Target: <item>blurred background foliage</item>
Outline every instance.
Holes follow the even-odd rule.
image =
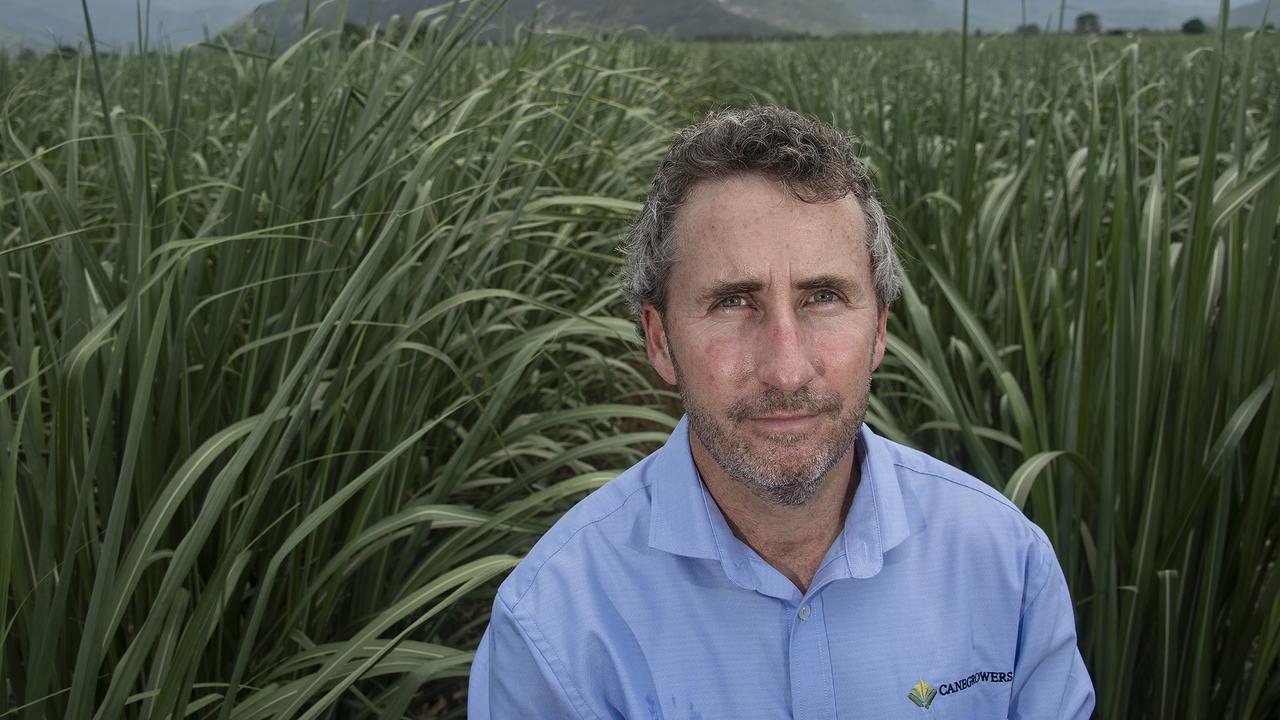
[[[399,38],[314,31],[289,48],[192,47],[179,52],[0,60],[0,718],[170,718],[463,717],[466,675],[498,581],[562,511],[661,443],[679,415],[677,398],[653,376],[614,286],[618,243],[674,130],[715,107],[768,101],[792,107],[857,133],[893,217],[908,276],[868,420],[879,432],[964,467],[1012,497],[1054,540],[1076,601],[1080,641],[1106,718],[1280,718],[1280,481],[1280,321],[1279,49],[1265,33],[1094,39],[1065,36],[863,38],[745,43],[642,42],[529,31],[497,45],[477,36],[495,5],[470,2],[422,14]]]

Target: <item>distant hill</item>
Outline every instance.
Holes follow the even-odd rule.
[[[718,0],[722,7],[738,16],[762,21],[774,27],[784,28],[789,31],[819,36],[825,36],[871,26],[867,18],[848,0]]]
[[[724,7],[739,15],[759,19],[794,32],[823,36],[846,33],[902,31],[932,31],[956,29],[960,27],[959,14],[953,15],[941,8],[954,3],[949,0],[718,0]]]
[[[641,26],[650,32],[684,38],[715,36],[766,36],[784,34],[828,35],[859,32],[960,30],[964,0],[509,0],[502,14],[510,21],[526,21],[541,3],[543,24],[616,28]],[[1072,0],[1062,21],[1067,30],[1073,27],[1077,13],[1096,12],[1101,16],[1104,28],[1176,29],[1189,17],[1211,18],[1216,15],[1217,0]],[[1057,28],[1061,0],[971,0],[969,28],[992,32],[1011,31],[1023,22],[1023,11],[1027,22]],[[393,14],[409,18],[422,8],[436,4],[437,0],[349,0],[348,20],[364,25],[385,24]],[[272,0],[256,9],[246,21],[291,39],[299,33],[305,0]],[[332,10],[319,21],[332,22]]]
[[[498,24],[526,23],[537,14],[539,24],[544,27],[584,27],[612,30],[642,28],[652,33],[687,38],[714,36],[772,36],[795,33],[792,29],[773,24],[762,18],[737,13],[716,0],[508,0],[494,20]],[[301,36],[307,0],[269,0],[231,28],[236,35],[248,24],[276,37],[278,42],[291,42]],[[423,9],[440,4],[429,0],[349,0],[345,22],[366,26],[379,25],[386,27],[394,16],[410,19]],[[338,20],[338,8],[331,2],[313,12],[313,26],[334,27]]]
[[[574,22],[609,28],[643,27],[650,32],[684,38],[711,36],[765,36],[794,33],[792,28],[735,12],[729,3],[707,0],[508,0],[500,13],[514,20],[521,21],[528,19],[536,11],[550,23],[555,24]]]
[[[1075,27],[1075,19],[1079,14],[1090,12],[1098,14],[1104,30],[1119,29],[1138,29],[1165,30],[1178,29],[1188,18],[1199,17],[1208,22],[1217,16],[1219,0],[1071,0],[1065,9],[1063,25],[1068,32]],[[1062,8],[1059,0],[970,0],[970,27],[991,31],[1012,30],[1020,24],[1024,6],[1028,23],[1056,30]],[[946,3],[958,19],[961,2]],[[1233,21],[1236,10],[1232,9]]]
[[[1260,1],[1238,7],[1231,8],[1229,15],[1229,23],[1231,27],[1241,27],[1256,28],[1262,25],[1265,10],[1266,12],[1268,5],[1268,0],[1260,0]],[[1270,11],[1266,13],[1267,23],[1280,27],[1280,0],[1270,0]]]

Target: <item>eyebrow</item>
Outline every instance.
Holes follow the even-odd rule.
[[[832,289],[848,297],[856,297],[861,289],[860,284],[851,278],[835,275],[820,275],[803,279],[794,284],[796,289],[805,290]]]
[[[714,283],[700,294],[699,300],[704,303],[731,296],[757,293],[765,287],[765,283],[758,279],[744,279],[742,280],[723,280]],[[861,285],[851,278],[836,275],[824,274],[801,279],[794,284],[794,289],[803,290],[831,289],[850,297],[857,297]]]
[[[764,288],[764,283],[759,280],[747,279],[749,280],[724,280],[714,283],[700,294],[699,300],[704,303],[735,295],[743,295],[758,292]]]

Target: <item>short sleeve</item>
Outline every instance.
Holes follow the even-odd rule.
[[[500,598],[495,599],[491,621],[481,641],[470,673],[468,695],[468,718],[472,720],[519,718],[541,719],[590,718],[577,709],[543,653]]]
[[[1095,703],[1094,689],[1078,648],[1073,608],[1065,578],[1055,555],[1047,545],[1042,545],[1041,571],[1032,576],[1037,579],[1043,578],[1039,589],[1024,606],[1019,629],[1014,681],[1009,716],[1010,720],[1036,720],[1052,718],[1086,719],[1091,716]]]

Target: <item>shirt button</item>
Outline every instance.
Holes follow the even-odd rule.
[[[798,615],[801,621],[807,620],[810,616],[811,610],[809,605],[804,605],[799,608]]]

